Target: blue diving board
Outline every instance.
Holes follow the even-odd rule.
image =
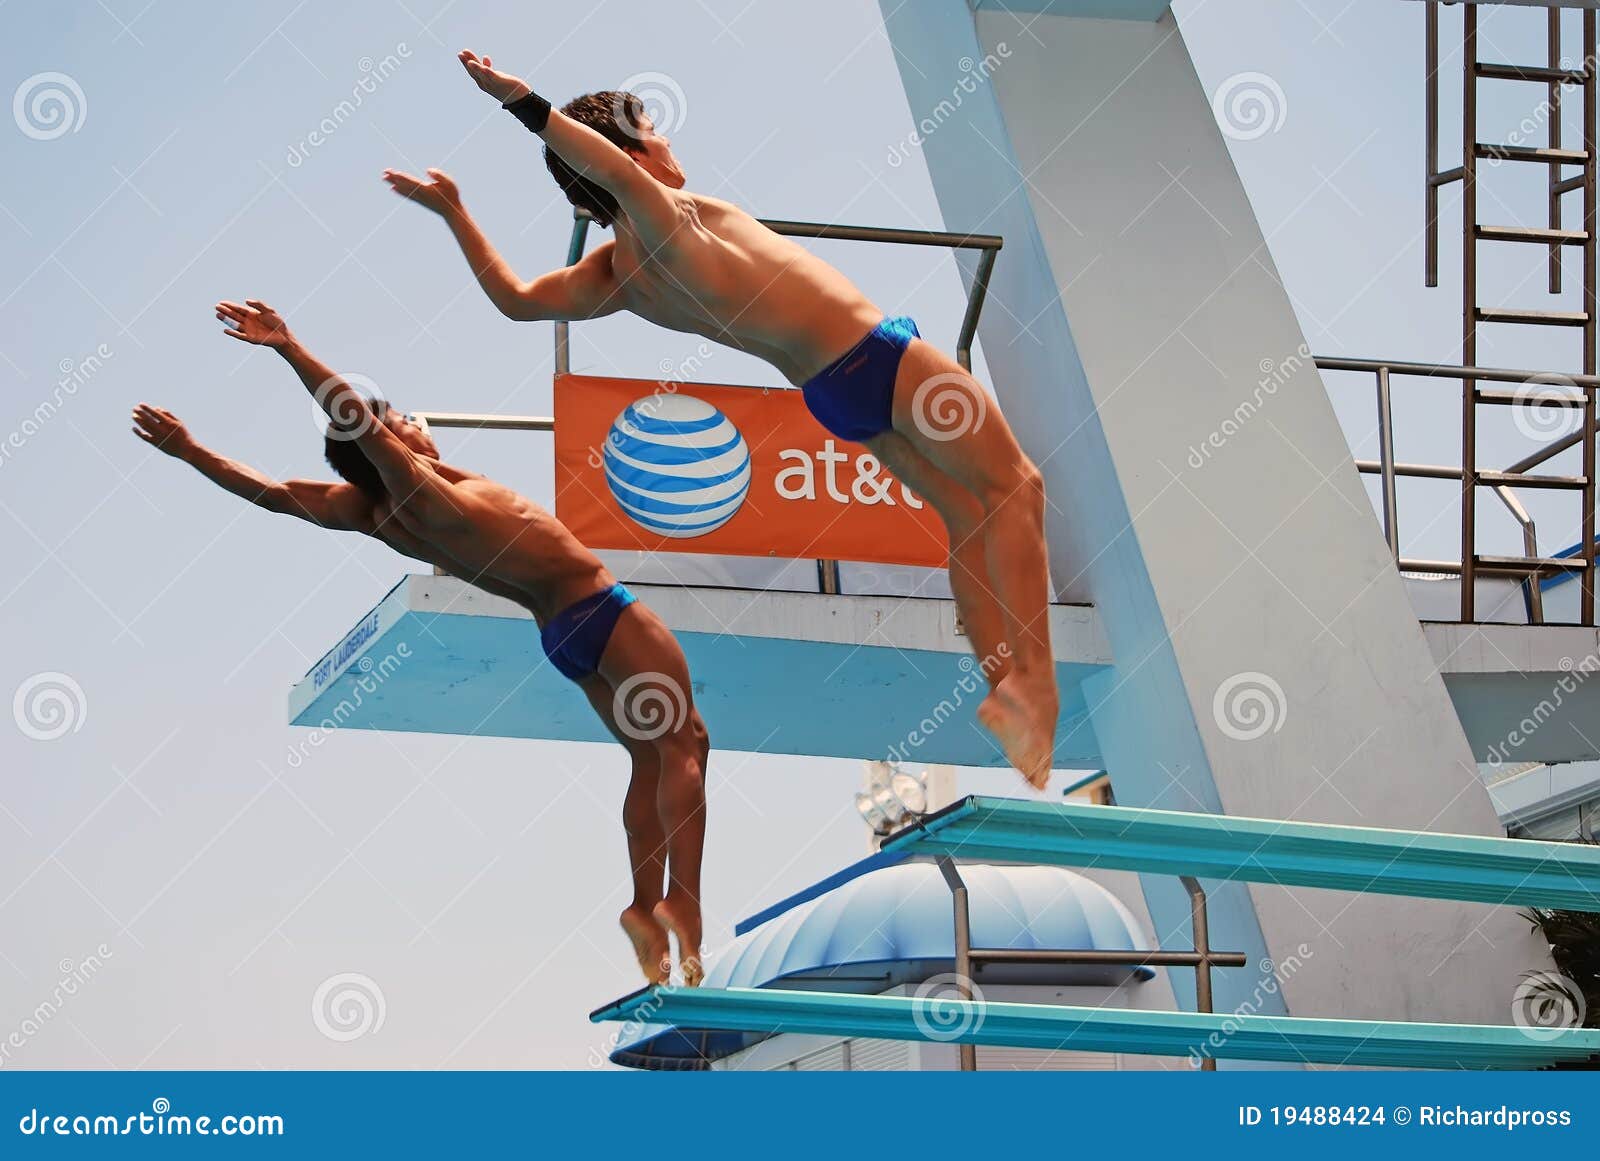
[[[1497,904],[1600,911],[1600,846],[1269,820],[1124,807],[967,797],[887,841],[881,854],[887,858],[951,857],[969,860],[1103,868],[1251,882]]]
[[[642,990],[590,1013],[592,1021],[646,1021],[685,1029],[808,1034],[895,1040],[921,1040],[1051,1050],[1069,1047],[1077,1051],[1337,1065],[1416,1068],[1523,1069],[1600,1059],[1600,1029],[1540,1030],[1537,1040],[1522,1027],[1148,1011],[1108,1008],[768,989],[655,987]]]

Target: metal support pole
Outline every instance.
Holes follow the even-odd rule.
[[[1477,49],[1476,6],[1463,4],[1463,200],[1463,365],[1476,365],[1477,302],[1476,298],[1477,150]],[[1475,456],[1476,384],[1472,379],[1462,379],[1462,415],[1461,553],[1462,557],[1460,620],[1466,624],[1475,621],[1476,546],[1475,541],[1475,506],[1477,483]]]
[[[1397,506],[1389,367],[1379,367],[1376,376],[1376,384],[1379,427],[1379,450],[1381,470],[1381,488],[1383,508],[1384,534],[1394,559],[1398,561],[1400,554],[1397,514]]]
[[[1547,99],[1550,108],[1548,145],[1553,150],[1560,148],[1562,137],[1562,101],[1566,84],[1558,80],[1553,80],[1548,84]],[[1549,165],[1548,170],[1548,225],[1551,230],[1560,230],[1562,221],[1561,195],[1558,188],[1562,178],[1559,166]],[[1551,70],[1560,69],[1561,13],[1560,8],[1551,8],[1547,14],[1547,67]],[[1559,294],[1562,283],[1562,245],[1558,242],[1552,242],[1549,248],[1549,294]]]
[[[1584,217],[1583,226],[1586,236],[1583,248],[1583,369],[1586,375],[1596,372],[1597,300],[1597,200],[1597,88],[1595,56],[1596,46],[1596,12],[1587,8],[1582,16],[1583,82]],[[1596,479],[1596,402],[1594,392],[1586,392],[1583,416],[1583,474],[1587,481],[1583,494],[1582,530],[1584,567],[1581,577],[1579,622],[1587,627],[1595,624],[1596,549],[1595,541],[1597,488]]]
[[[839,562],[835,560],[820,559],[816,561],[818,573],[818,591],[823,594],[837,595],[841,592],[840,581]]]
[[[1432,288],[1438,286],[1438,220],[1439,198],[1438,145],[1438,0],[1428,0],[1425,8],[1425,285]]]
[[[957,342],[955,357],[960,366],[971,373],[971,349],[979,316],[984,302],[998,249],[986,249],[980,253],[972,285]]]
[[[1196,967],[1196,1011],[1204,1013],[1212,1013],[1213,1001],[1208,921],[1205,892],[1197,879],[1190,876],[1180,876],[1180,880],[1189,895],[1191,903],[1191,916],[1194,950],[1199,958]],[[1207,1056],[1202,1061],[1201,1070],[1216,1071],[1216,1062],[1213,1057]]]
[[[570,374],[570,327],[567,321],[561,320],[554,324],[554,372],[557,376]],[[591,217],[586,211],[575,210],[573,227],[569,243],[567,265],[572,266],[581,260],[584,254],[587,232]]]
[[[948,856],[939,856],[938,866],[952,894],[955,948],[955,970],[958,994],[970,1004],[973,996],[969,899],[967,889],[953,860]],[[962,1043],[959,1047],[959,1068],[963,1071],[976,1071],[976,1054],[974,1045]]]

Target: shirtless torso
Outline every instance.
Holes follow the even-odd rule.
[[[842,272],[725,199],[690,193],[671,147],[630,93],[590,94],[555,112],[524,81],[468,51],[458,56],[474,82],[543,140],[568,197],[616,234],[573,265],[526,282],[518,277],[468,216],[453,180],[434,169],[423,179],[391,170],[383,175],[395,192],[439,213],[454,233],[479,284],[497,308],[513,319],[583,319],[627,310],[668,329],[694,334],[763,358],[802,391],[813,416],[837,438],[861,443],[941,514],[951,542],[950,581],[963,623],[992,689],[977,711],[1016,768],[1041,788],[1050,774],[1059,701],[1049,637],[1049,573],[1043,531],[1043,479],[982,387],[957,362],[920,338],[910,318],[885,316]]]
[[[588,259],[609,268],[609,292],[616,294],[617,306],[671,330],[697,334],[765,359],[798,387],[872,329],[885,315],[843,274],[790,239],[774,233],[741,208],[720,199],[677,190],[668,193],[676,220],[662,242],[623,225],[615,240],[597,248]]]
[[[269,511],[291,515],[329,529],[360,532],[529,610],[539,626],[539,638],[549,665],[579,686],[609,734],[627,750],[633,765],[623,814],[635,898],[619,918],[647,980],[663,983],[670,968],[669,931],[676,940],[684,982],[699,982],[701,923],[699,900],[705,812],[704,776],[710,741],[694,702],[687,661],[667,625],[614,578],[597,557],[548,511],[505,485],[442,462],[427,430],[386,404],[370,404],[296,340],[278,314],[259,300],[216,305],[233,338],[277,350],[331,418],[326,452],[345,481],[272,480],[199,444],[173,414],[143,403],[134,411],[135,432],[146,442],[186,462],[223,488]]]
[[[371,502],[362,497],[352,501],[367,507],[355,514],[357,529],[382,540],[402,553],[424,561],[528,608],[541,626],[573,603],[616,582],[597,556],[578,541],[550,512],[513,490],[490,479],[437,460],[422,462],[420,469],[427,477],[422,486],[433,494],[435,503],[398,505],[391,500]]]

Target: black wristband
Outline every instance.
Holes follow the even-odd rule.
[[[513,101],[504,104],[503,108],[519,120],[526,128],[535,133],[541,133],[547,126],[551,110],[550,102],[532,91]]]

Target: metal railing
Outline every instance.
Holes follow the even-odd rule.
[[[968,890],[952,857],[942,854],[935,860],[952,896],[956,987],[963,1001],[972,1002],[975,977],[986,965],[1019,964],[1149,967],[1193,967],[1196,973],[1196,1011],[1208,1014],[1213,1011],[1212,967],[1244,967],[1248,960],[1244,953],[1215,951],[1210,946],[1206,895],[1199,881],[1190,875],[1178,876],[1190,898],[1193,950],[1039,949],[974,948],[971,943],[970,903]],[[960,1045],[959,1068],[965,1071],[976,1070],[976,1050],[973,1044]],[[1202,1059],[1202,1070],[1216,1070],[1216,1059],[1208,1054]]]
[[[997,253],[1003,247],[1003,238],[997,235],[971,234],[886,227],[869,227],[775,219],[757,219],[760,223],[781,236],[976,250],[980,252],[956,345],[955,358],[964,370],[971,371],[971,348]],[[574,265],[583,258],[591,214],[581,209],[575,210],[567,264]],[[570,374],[570,322],[558,321],[555,325],[555,374]]]
[[[756,219],[780,236],[817,239],[937,247],[980,252],[954,350],[957,363],[965,370],[971,372],[971,349],[996,257],[1003,244],[1002,236],[886,227],[871,227],[774,219]],[[587,211],[576,208],[566,264],[575,265],[584,255],[589,224],[594,219]],[[570,374],[570,322],[562,320],[554,324],[554,364],[556,376]],[[837,595],[840,591],[839,561],[819,559],[817,563],[819,592]]]
[[[1581,370],[1585,378],[1600,370],[1597,360],[1597,285],[1600,281],[1600,188],[1597,184],[1597,154],[1600,149],[1600,113],[1595,59],[1597,20],[1592,4],[1583,10],[1581,31],[1582,67],[1569,69],[1562,64],[1562,23],[1559,5],[1546,12],[1546,64],[1538,65],[1482,60],[1476,5],[1462,5],[1462,101],[1460,165],[1441,171],[1439,159],[1439,2],[1431,0],[1425,6],[1425,285],[1438,286],[1439,190],[1459,180],[1462,188],[1462,363],[1471,369],[1477,363],[1479,331],[1483,324],[1539,325],[1581,329]],[[1485,305],[1479,300],[1478,247],[1481,242],[1531,244],[1547,251],[1549,294],[1561,292],[1563,249],[1577,247],[1581,257],[1580,311],[1549,311]],[[1479,557],[1474,551],[1477,490],[1482,486],[1498,487],[1497,478],[1521,473],[1479,473],[1473,455],[1478,403],[1506,401],[1485,396],[1474,379],[1462,376],[1463,459],[1460,473],[1462,548],[1461,620],[1474,621],[1475,579],[1477,572],[1523,571],[1536,600],[1540,580],[1550,570],[1572,566],[1529,550],[1524,557]],[[1480,141],[1478,83],[1483,79],[1537,84],[1545,89],[1547,139],[1540,145]],[[1546,225],[1484,223],[1479,220],[1479,186],[1483,161],[1545,167],[1546,177]],[[1580,623],[1594,624],[1594,571],[1596,449],[1592,438],[1584,440]],[[1582,119],[1580,148],[1562,146],[1562,104],[1569,89],[1577,92]],[[1582,193],[1582,220],[1578,230],[1563,227],[1562,198],[1570,193]],[[1596,400],[1591,386],[1582,392],[1583,430],[1592,436],[1596,429]],[[1519,486],[1572,486],[1570,482],[1536,485],[1526,477]]]
[[[1586,440],[1591,454],[1594,442],[1594,393],[1600,389],[1600,377],[1499,368],[1329,357],[1316,357],[1318,369],[1367,373],[1376,376],[1380,459],[1356,461],[1358,472],[1380,476],[1383,533],[1398,566],[1405,571],[1462,576],[1461,620],[1473,621],[1472,585],[1475,574],[1520,575],[1530,624],[1544,624],[1541,585],[1545,577],[1565,572],[1580,572],[1584,583],[1579,620],[1584,625],[1594,625],[1595,542],[1591,531],[1596,499],[1594,476],[1532,475],[1529,471]],[[1390,382],[1396,376],[1462,381],[1473,406],[1480,404],[1573,408],[1585,416],[1578,430],[1556,440],[1501,471],[1476,469],[1476,429],[1474,424],[1463,430],[1462,467],[1397,462],[1394,455]],[[1462,560],[1454,562],[1401,557],[1395,481],[1402,477],[1464,481],[1469,473],[1476,484],[1490,487],[1521,527],[1525,555],[1516,558],[1477,553],[1475,523],[1462,522]],[[1540,557],[1535,523],[1512,489],[1524,487],[1579,491],[1582,497],[1585,538],[1579,554],[1571,557]],[[1520,389],[1513,391],[1483,389],[1480,383],[1517,383]]]

